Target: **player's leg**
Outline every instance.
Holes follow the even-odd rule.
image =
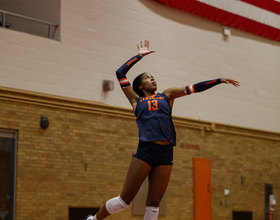
[[[136,195],[140,188],[143,182],[150,172],[152,167],[145,162],[139,159],[134,157],[130,165],[124,184],[122,191],[119,197],[116,197],[107,201],[105,205],[98,212],[95,217],[89,216],[87,220],[95,220],[96,217],[97,220],[101,220],[107,217],[112,214],[116,213],[123,210],[128,207],[128,206]]]
[[[151,166],[147,163],[142,160],[139,159],[134,157],[129,168],[125,182],[120,196],[128,205],[133,200],[140,188],[143,182],[149,174],[151,170]]]
[[[172,165],[163,165],[153,168],[149,176],[149,186],[147,199],[146,204],[146,210],[144,218],[144,220],[156,220],[158,216],[160,203],[168,185],[171,174],[172,169]]]

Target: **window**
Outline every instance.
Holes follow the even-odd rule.
[[[252,220],[253,218],[253,213],[250,211],[233,211],[233,220]]]
[[[15,198],[14,200],[15,190],[15,167],[16,137],[16,131],[5,131],[0,129],[0,180],[1,178],[0,187],[0,200],[1,204],[0,207],[0,219],[6,220],[7,219],[13,219],[14,213],[14,204]]]
[[[99,210],[99,208],[91,208],[75,207],[69,207],[69,220],[85,219],[89,214],[95,215]]]
[[[59,26],[60,22],[60,1],[56,0],[49,0],[43,1],[39,0],[27,1],[9,1],[5,0],[0,2],[0,26],[8,28],[13,30],[20,31],[44,37],[48,37],[53,39],[60,40],[60,30]]]

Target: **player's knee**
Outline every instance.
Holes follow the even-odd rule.
[[[144,215],[144,220],[156,220],[158,219],[159,211],[159,207],[147,206],[146,205],[145,217]]]
[[[114,214],[124,210],[127,208],[128,208],[129,205],[128,205],[124,202],[120,196],[113,198],[107,201],[106,204],[106,208],[109,213],[110,214]]]

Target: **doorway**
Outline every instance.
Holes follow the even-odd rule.
[[[0,186],[0,203],[1,201],[0,210],[0,219],[7,219],[11,220],[14,219],[14,210],[15,204],[14,206],[15,197],[14,199],[15,193],[15,183],[16,151],[16,132],[14,131],[4,130],[0,129],[0,177],[1,181]]]
[[[210,159],[198,158],[193,158],[193,193],[194,205],[193,203],[194,211],[193,209],[194,216],[194,220],[212,220],[211,216],[212,212],[211,207],[211,161]]]

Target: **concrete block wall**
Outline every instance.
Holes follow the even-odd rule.
[[[279,42],[274,42],[236,29],[232,30],[232,35],[227,39],[223,38],[221,25],[196,16],[173,9],[149,0],[120,0],[116,1],[102,0],[83,0],[79,1],[69,0],[61,0],[61,42],[28,34],[0,28],[0,82],[1,86],[94,101],[120,107],[131,108],[118,85],[115,75],[116,69],[128,59],[137,53],[136,44],[141,40],[150,39],[150,48],[157,52],[144,58],[129,72],[128,77],[131,81],[140,73],[146,71],[152,73],[158,83],[158,91],[161,92],[167,88],[175,86],[183,86],[210,79],[221,77],[233,78],[240,81],[242,86],[237,89],[232,86],[220,85],[206,92],[179,99],[175,103],[173,114],[179,116],[264,130],[280,132],[280,117],[279,113],[280,103],[278,82],[280,78],[279,74],[280,64]],[[107,93],[102,92],[102,83],[103,79],[115,81],[115,90]]]

